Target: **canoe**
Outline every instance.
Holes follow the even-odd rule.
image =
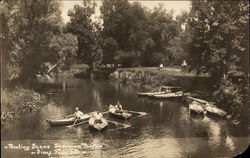
[[[90,127],[99,131],[103,129],[108,125],[108,121],[106,119],[102,118],[99,123],[99,121],[98,121],[93,117],[91,117],[88,122]]]
[[[206,111],[202,104],[201,104],[196,101],[194,101],[189,105],[190,111],[191,112],[199,114],[201,113],[206,114]]]
[[[182,97],[184,95],[183,91],[180,91],[176,92],[171,92],[163,94],[158,94],[151,96],[154,98],[164,99],[165,98],[175,98]]]
[[[124,119],[128,119],[128,118],[132,117],[132,114],[129,112],[125,110],[120,111],[122,112],[117,112],[117,110],[115,106],[114,105],[110,105],[109,108],[109,113],[114,116],[118,118]]]
[[[150,96],[159,94],[163,94],[166,92],[136,92],[138,96]]]
[[[69,125],[73,125],[74,121],[75,123],[75,118],[76,117],[72,116],[67,118],[66,117],[62,119],[53,119],[53,120],[51,119],[47,119],[46,122],[51,126],[58,126]],[[77,120],[76,124],[77,123],[79,123],[85,121],[91,117],[91,115],[87,114],[85,114],[81,119]]]
[[[225,117],[227,114],[227,112],[221,109],[220,109],[217,107],[211,104],[207,104],[206,103],[205,108],[207,112],[207,114],[214,116],[216,116]]]
[[[151,90],[153,91],[147,92],[137,92],[136,91],[137,95],[142,96],[153,96],[162,95],[170,93],[173,93],[173,91],[179,91],[177,90],[182,88],[178,86],[159,86],[161,87]]]

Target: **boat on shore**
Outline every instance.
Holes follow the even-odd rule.
[[[131,117],[132,117],[132,113],[128,112],[130,111],[124,110],[118,112],[116,107],[114,105],[110,105],[109,108],[109,113],[113,116],[118,117],[116,118],[127,119]]]
[[[61,119],[46,119],[46,122],[51,126],[60,126],[71,125],[75,123],[80,123],[84,121],[85,121],[91,117],[91,115],[89,114],[85,114],[84,116],[79,119],[75,122],[75,116],[66,117]]]
[[[211,115],[212,116],[218,116],[223,118],[224,117],[227,115],[227,112],[219,108],[212,104],[207,104],[206,103],[205,108],[207,112],[207,114]]]
[[[107,120],[103,118],[99,120],[97,120],[93,117],[91,117],[88,122],[90,127],[99,131],[100,131],[107,127],[108,123],[108,121]]]
[[[150,96],[158,94],[163,94],[166,92],[136,92],[138,96]]]
[[[177,89],[179,89],[182,87],[174,86],[159,86],[161,87],[151,90],[153,91],[147,92],[137,92],[136,91],[137,95],[142,96],[146,96],[150,97],[161,98],[162,96],[166,96],[164,97],[172,95],[175,93],[172,94],[170,93]]]
[[[184,96],[184,92],[183,91],[179,91],[177,92],[169,92],[164,94],[160,94],[152,95],[151,97],[160,99],[171,98],[176,98],[183,97]]]
[[[188,96],[187,99],[190,101],[195,101],[201,104],[202,104],[202,105],[205,109],[207,114],[213,116],[225,117],[227,114],[227,112],[219,108],[215,105],[214,106],[215,102],[209,102],[201,99]]]
[[[189,103],[189,108],[190,112],[198,114],[202,114],[200,113],[205,114],[206,114],[206,110],[203,105],[196,101],[193,101],[190,105]]]

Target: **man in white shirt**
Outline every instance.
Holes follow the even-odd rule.
[[[101,114],[98,110],[97,113],[95,115],[95,119],[97,120],[101,120],[103,116],[102,113]]]
[[[81,112],[77,106],[75,109],[76,110],[74,114],[75,117],[79,119],[83,117],[84,115],[82,111]]]

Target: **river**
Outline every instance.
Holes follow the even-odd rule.
[[[181,101],[175,100],[158,100],[140,97],[136,96],[136,88],[129,85],[124,85],[106,80],[95,81],[63,77],[60,77],[49,82],[39,84],[39,91],[46,94],[49,101],[46,105],[31,113],[21,116],[21,118],[15,122],[13,129],[4,130],[2,136],[2,144],[1,149],[3,157],[108,157],[147,157],[151,158],[169,157],[173,158],[184,157],[232,157],[241,153],[248,147],[248,129],[246,123],[240,124],[236,127],[225,120],[218,118],[194,116],[189,116],[188,109]],[[89,129],[88,124],[83,124],[76,127],[50,127],[45,121],[46,119],[59,118],[73,113],[76,105],[85,113],[97,110],[103,111],[107,111],[109,105],[117,103],[118,101],[122,104],[124,109],[146,112],[147,115],[140,117],[135,117],[127,121],[116,119],[106,114],[104,116],[111,120],[130,125],[130,128],[123,128],[110,122],[107,130],[100,132],[95,132]]]

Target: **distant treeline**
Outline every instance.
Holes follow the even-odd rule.
[[[246,92],[246,80],[248,73],[248,35],[249,16],[248,18],[249,5],[248,1],[217,1],[195,0],[191,1],[192,5],[190,12],[183,12],[174,18],[172,11],[168,12],[160,5],[152,10],[147,9],[138,2],[128,2],[128,0],[103,0],[100,10],[102,14],[98,20],[92,20],[95,13],[96,3],[90,0],[83,0],[82,5],[76,5],[68,13],[70,20],[67,24],[63,24],[60,9],[61,2],[52,0],[15,0],[9,1],[5,0],[0,2],[1,20],[1,45],[3,72],[5,79],[12,81],[26,81],[33,78],[38,74],[42,75],[49,72],[48,64],[57,65],[57,69],[64,69],[69,67],[72,63],[72,58],[76,58],[78,62],[88,64],[90,68],[99,67],[108,64],[112,64],[116,65],[120,64],[124,67],[145,66],[157,66],[161,63],[165,65],[180,65],[183,60],[187,61],[189,70],[196,70],[197,72],[206,71],[215,79],[215,86],[220,90],[214,95],[218,98],[218,102],[232,111],[238,110],[242,110],[242,105],[247,102],[245,98]],[[239,76],[239,81],[232,80],[232,76]]]

